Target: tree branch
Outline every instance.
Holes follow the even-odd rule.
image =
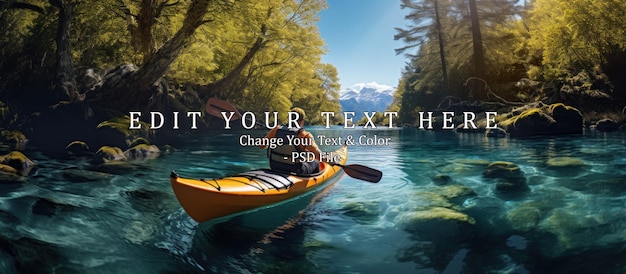
[[[33,11],[44,15],[45,11],[43,8],[36,5],[31,4],[22,2],[8,1],[4,0],[0,0],[0,8],[13,9],[25,9]]]

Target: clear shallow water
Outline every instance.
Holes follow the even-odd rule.
[[[217,177],[267,166],[264,150],[238,146],[239,135],[245,133],[262,136],[264,132],[241,132],[213,133],[186,138],[176,151],[156,159],[136,163],[114,174],[93,172],[89,157],[54,159],[33,150],[25,153],[39,165],[25,182],[0,185],[0,272],[113,273],[370,273],[495,273],[579,272],[588,270],[623,273],[626,241],[626,136],[621,133],[604,134],[589,132],[583,135],[524,139],[495,139],[476,134],[457,134],[449,132],[427,132],[412,130],[352,130],[313,128],[312,133],[332,136],[365,135],[392,138],[388,146],[351,146],[348,163],[358,163],[384,171],[384,178],[376,185],[344,176],[322,193],[268,209],[216,222],[199,224],[190,219],[180,207],[170,188],[168,174],[173,169],[187,177]],[[509,161],[520,167],[527,190],[511,193],[498,192],[495,180],[482,176],[487,164],[496,161]],[[413,212],[447,212],[438,219],[415,220]],[[450,197],[451,185],[470,188],[476,194]],[[441,186],[432,179],[444,174],[451,181]],[[555,160],[574,160],[565,165]]]

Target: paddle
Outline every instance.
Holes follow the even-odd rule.
[[[344,169],[345,173],[351,177],[357,179],[363,180],[369,182],[376,183],[380,181],[383,173],[380,171],[363,165],[357,164],[344,165],[336,163],[328,162],[326,163],[338,166]],[[208,114],[212,115],[219,118],[224,119],[224,117],[220,112],[234,112],[233,116],[231,120],[236,120],[241,118],[242,116],[236,107],[225,101],[215,98],[210,98],[207,102],[206,106],[206,110]]]
[[[239,112],[237,108],[225,101],[215,98],[210,98],[207,102],[205,109],[206,109],[207,113],[211,115],[219,118],[224,119],[222,112],[226,112],[227,118],[232,111],[233,114],[230,120],[235,121],[243,117],[243,115]],[[259,126],[264,126],[259,122],[255,120],[255,124]]]
[[[234,121],[240,119],[242,116],[238,110],[234,106],[227,102],[216,98],[210,98],[206,104],[206,112],[211,115],[219,118],[224,119],[222,112],[228,112],[227,116],[232,112],[234,113],[232,119],[230,119]]]
[[[381,179],[383,174],[381,171],[365,166],[358,164],[343,165],[335,163],[329,163],[330,165],[334,165],[342,167],[344,169],[345,173],[349,175],[350,177],[374,183],[378,183]]]

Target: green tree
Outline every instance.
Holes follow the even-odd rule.
[[[583,69],[590,70],[596,65],[604,67],[614,80],[621,78],[616,70],[623,71],[623,67],[618,69],[613,68],[614,63],[624,63],[624,54],[626,47],[626,1],[603,1],[581,0],[570,1],[560,0],[534,0],[529,15],[530,48],[542,54],[542,68],[535,67],[531,74],[535,78],[545,78],[550,79],[563,76],[569,70],[579,71]]]
[[[509,68],[517,66],[509,62],[518,62],[509,56],[513,50],[510,42],[513,37],[508,30],[515,24],[519,9],[512,0],[486,1],[441,1],[422,1],[403,1],[403,5],[413,9],[406,18],[418,23],[405,30],[401,29],[396,38],[404,38],[407,46],[398,50],[416,49],[417,54],[410,56],[409,67],[403,73],[401,89],[405,88],[402,94],[419,102],[406,104],[406,97],[395,102],[401,102],[401,112],[405,112],[402,108],[408,107],[412,111],[417,106],[428,108],[435,108],[445,95],[454,95],[464,98],[467,93],[464,84],[467,79],[479,75],[489,81],[507,81],[521,77]],[[446,81],[442,81],[441,71],[447,72]],[[473,95],[477,99],[486,99],[486,97]]]
[[[442,24],[441,23],[441,14],[446,14],[450,7],[441,7],[438,0],[415,1],[409,0],[402,0],[401,9],[407,8],[411,10],[405,18],[411,22],[407,29],[400,28],[396,28],[397,33],[394,37],[395,40],[403,40],[407,45],[396,50],[396,54],[404,53],[409,50],[417,50],[428,41],[434,40],[437,41],[439,54],[442,80],[447,87],[448,82],[448,77],[445,53],[445,44]],[[408,57],[413,58],[418,57],[414,54],[407,54]]]

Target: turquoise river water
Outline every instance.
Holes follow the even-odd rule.
[[[415,129],[370,130],[310,128],[315,135],[390,138],[389,143],[376,146],[350,145],[348,164],[360,164],[381,170],[385,176],[376,184],[360,181],[344,175],[322,192],[260,211],[199,225],[182,210],[171,189],[168,177],[171,169],[186,177],[214,178],[268,166],[264,150],[238,145],[241,134],[264,136],[262,131],[224,131],[186,137],[173,151],[153,160],[136,162],[111,173],[94,172],[90,157],[53,157],[37,151],[24,152],[38,164],[25,182],[0,184],[0,273],[577,273],[626,273],[626,135],[619,133],[604,134],[588,130],[582,135],[522,139],[486,138],[479,134],[419,131]],[[485,175],[488,165],[497,161],[511,162],[522,171],[497,178]],[[513,177],[514,188],[505,183]],[[321,147],[329,152],[334,147]]]

